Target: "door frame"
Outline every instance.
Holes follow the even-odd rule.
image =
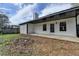
[[[28,23],[27,25],[27,36],[28,34]]]
[[[76,28],[76,36],[79,37],[78,29],[77,18],[77,10],[75,10],[75,16]]]

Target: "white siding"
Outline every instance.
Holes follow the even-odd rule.
[[[76,36],[76,27],[75,18],[68,18],[66,19],[59,20],[55,21],[52,21],[40,23],[34,25],[35,27],[35,33],[42,34],[50,34],[63,35],[72,36]],[[66,21],[67,25],[67,31],[60,31],[59,28],[60,30],[59,23],[63,21]],[[55,32],[54,33],[50,33],[50,25],[51,23],[55,24]],[[42,27],[43,29],[43,24],[47,24],[47,31],[43,31]]]
[[[27,34],[27,24],[22,24],[24,25],[20,25],[20,34]]]
[[[33,33],[42,34],[50,34],[61,35],[72,36],[76,36],[76,26],[75,17],[71,18],[70,18],[58,20],[46,22],[34,24],[28,24],[28,32],[29,34]],[[20,33],[23,34],[27,34],[27,24],[23,24],[25,25],[20,25]],[[66,28],[68,29],[65,31],[60,31],[60,25],[59,27],[60,22],[62,22],[65,21],[67,26]],[[55,26],[55,32],[53,33],[50,32],[50,25],[51,23],[55,25],[54,28]],[[43,31],[43,24],[47,24],[47,31]],[[79,16],[76,18],[79,19]],[[78,22],[79,25],[79,20],[77,20]]]
[[[32,24],[28,24],[28,34],[34,33],[34,25]]]

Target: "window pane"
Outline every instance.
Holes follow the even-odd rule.
[[[60,22],[60,31],[66,31],[66,22]]]

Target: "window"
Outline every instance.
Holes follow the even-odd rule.
[[[50,32],[54,32],[54,24],[50,24]]]
[[[66,22],[60,22],[60,31],[66,31]]]
[[[46,31],[48,29],[46,27],[48,26],[45,24],[43,24],[43,31]]]

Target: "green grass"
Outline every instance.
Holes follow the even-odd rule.
[[[8,42],[13,39],[18,38],[21,36],[18,34],[1,34],[0,37],[0,45],[6,44]]]
[[[8,40],[19,37],[19,34],[2,34],[1,36],[0,34],[0,38],[7,40]]]
[[[5,53],[6,49],[3,49],[6,47],[4,46],[11,43],[10,40],[20,37],[20,35],[18,34],[0,34],[0,55],[1,55],[5,54],[3,55],[7,54]],[[3,51],[2,52],[2,50],[3,50]]]

